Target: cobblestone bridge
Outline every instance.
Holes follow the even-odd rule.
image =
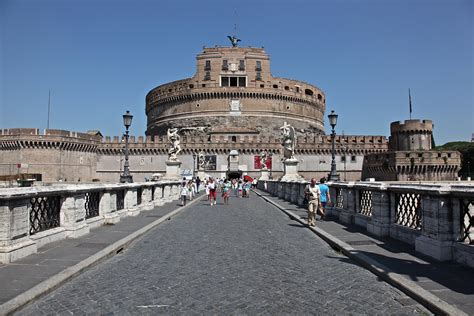
[[[230,205],[209,206],[206,200],[201,198],[177,216],[157,227],[119,254],[87,271],[39,300],[18,311],[18,315],[35,315],[55,313],[64,314],[164,314],[380,314],[411,314],[428,313],[426,309],[398,290],[381,281],[374,275],[329,247],[309,230],[292,220],[256,195],[247,198],[231,198]]]

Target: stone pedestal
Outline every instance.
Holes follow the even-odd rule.
[[[297,168],[299,161],[296,159],[287,159],[283,162],[284,168],[284,172],[283,177],[279,180],[282,181],[301,181],[305,179],[299,175],[298,172],[298,168]]]
[[[262,169],[261,171],[261,175],[259,179],[261,181],[265,181],[269,180],[269,170],[265,169]]]
[[[164,177],[162,178],[165,180],[180,180],[181,176],[180,175],[180,170],[181,162],[179,161],[169,161],[169,160],[165,162],[166,164],[166,173]]]

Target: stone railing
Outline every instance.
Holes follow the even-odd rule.
[[[330,183],[331,202],[327,208],[327,214],[346,224],[352,224],[365,228],[369,233],[382,237],[388,237],[399,240],[414,246],[416,251],[442,261],[449,261],[453,260],[468,266],[474,267],[474,186],[455,184],[419,184],[368,182],[359,182],[355,183]],[[298,182],[260,181],[258,185],[262,189],[275,196],[299,205],[303,204],[304,192],[307,182]]]
[[[101,225],[118,223],[122,217],[138,215],[141,211],[150,210],[165,203],[179,198],[179,182],[166,181],[126,184],[103,184],[69,185],[46,187],[0,189],[0,263],[8,263],[37,252],[37,248],[51,242],[66,238],[76,238],[85,234],[89,233],[90,229]]]

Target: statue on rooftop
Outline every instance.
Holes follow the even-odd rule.
[[[227,37],[228,37],[232,44],[232,47],[236,47],[238,46],[238,42],[242,41],[239,39],[234,35],[232,36],[228,35]]]

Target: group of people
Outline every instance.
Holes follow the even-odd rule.
[[[183,179],[180,190],[181,204],[182,206],[186,205],[186,202],[188,199],[191,200],[199,193],[199,188],[201,181],[198,177],[190,180],[186,180],[186,178],[183,178]]]
[[[307,185],[305,189],[305,197],[307,201],[308,207],[308,226],[315,226],[317,212],[319,211],[321,215],[321,219],[324,220],[325,218],[325,208],[327,204],[330,199],[329,187],[325,184],[326,180],[325,178],[320,179],[320,183],[318,184],[315,178],[312,178],[310,184]]]
[[[249,181],[249,179],[216,179],[212,177],[208,177],[202,182],[208,200],[211,206],[217,204],[217,194],[220,193],[225,205],[229,204],[229,199],[232,194],[236,197],[247,198],[250,196],[250,188],[255,185],[257,181]],[[201,181],[198,176],[196,179],[189,180],[183,179],[181,187],[181,204],[184,206],[187,200],[192,200],[199,191],[201,183]]]

